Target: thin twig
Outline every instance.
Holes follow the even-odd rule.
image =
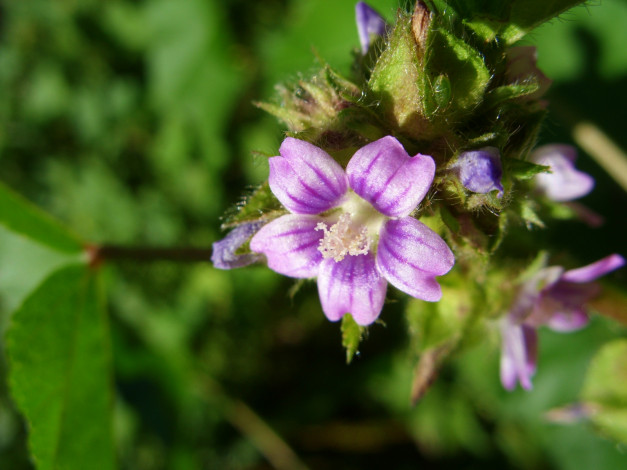
[[[210,260],[212,250],[209,248],[193,248],[189,247],[173,248],[139,247],[108,245],[99,246],[91,245],[86,247],[90,265],[96,267],[103,262],[110,261],[119,261],[124,260],[148,262],[161,261],[184,262],[205,262]]]
[[[219,400],[225,419],[254,445],[275,470],[310,470],[281,436],[272,429],[255,411],[242,401],[228,396],[219,384],[206,375],[199,384],[203,392],[203,396],[209,395]]]

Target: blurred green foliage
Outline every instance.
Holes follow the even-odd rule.
[[[293,283],[260,266],[231,272],[214,270],[208,262],[188,267],[160,262],[144,266],[130,262],[103,267],[113,350],[114,425],[118,463],[121,469],[271,468],[282,455],[291,466],[298,464],[281,445],[267,444],[271,432],[256,421],[260,417],[286,441],[309,468],[430,468],[615,469],[627,466],[626,450],[595,434],[590,424],[560,425],[546,421],[546,411],[578,400],[589,360],[604,342],[625,335],[625,328],[596,316],[588,329],[569,335],[542,332],[539,368],[533,392],[504,393],[498,379],[498,332],[484,336],[475,348],[444,368],[437,381],[414,409],[408,403],[417,350],[407,339],[403,300],[385,305],[385,325],[370,328],[351,364],[346,366],[340,327],[323,319],[314,283],[305,283],[293,298],[288,295]],[[207,246],[221,237],[220,215],[238,199],[242,188],[260,183],[268,175],[264,155],[274,155],[282,138],[282,128],[250,103],[271,98],[274,84],[309,73],[318,55],[345,74],[350,73],[351,51],[357,48],[353,3],[324,0],[213,1],[123,0],[33,0],[3,3],[0,18],[0,180],[61,220],[82,238],[93,242]],[[525,42],[538,44],[540,65],[555,82],[550,97],[556,106],[541,140],[570,142],[568,118],[575,114],[594,121],[626,149],[627,56],[623,47],[627,5],[622,0],[608,0],[599,5],[578,8],[534,32]],[[597,178],[597,190],[583,202],[607,218],[600,231],[570,222],[543,231],[543,243],[560,257],[567,249],[583,264],[624,248],[625,193],[584,154],[579,165]],[[6,329],[10,314],[33,288],[65,262],[64,256],[0,228],[0,330]],[[0,359],[0,467],[15,470],[34,468],[28,457],[25,425],[7,393],[5,359]],[[393,0],[369,2],[391,20],[398,3]]]

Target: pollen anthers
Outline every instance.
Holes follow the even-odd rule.
[[[322,254],[324,258],[332,258],[337,262],[343,260],[347,254],[355,256],[368,253],[370,246],[370,241],[367,228],[354,224],[349,213],[344,213],[339,217],[338,221],[329,228],[326,223],[322,222],[318,223],[315,229],[316,231],[323,230],[325,234],[320,241],[318,249]]]

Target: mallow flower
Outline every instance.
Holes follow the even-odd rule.
[[[503,187],[501,183],[502,171],[502,167],[499,150],[495,147],[484,147],[484,148],[462,152],[451,168],[457,175],[460,181],[465,188],[476,193],[487,193],[497,189],[499,199],[503,194]]]
[[[504,387],[509,390],[515,389],[517,381],[523,388],[528,390],[532,388],[531,378],[536,371],[537,347],[537,328],[544,325],[555,331],[568,332],[580,329],[588,324],[588,316],[586,304],[600,293],[600,286],[593,281],[606,274],[625,265],[625,259],[617,254],[613,254],[581,268],[569,270],[556,266],[544,268],[522,285],[511,309],[501,323],[502,340],[501,363],[501,380]]]
[[[443,292],[434,277],[447,273],[455,263],[453,253],[439,235],[410,215],[422,200],[431,186],[435,171],[434,159],[426,155],[409,156],[399,141],[391,136],[386,136],[359,149],[352,157],[345,170],[326,152],[310,143],[289,137],[284,140],[279,150],[280,155],[269,159],[269,184],[273,193],[290,212],[264,225],[250,241],[251,251],[265,254],[269,267],[279,273],[296,278],[316,278],[322,309],[329,320],[336,321],[349,312],[359,325],[368,325],[375,321],[383,306],[388,282],[409,295],[427,301],[439,301]]]
[[[361,1],[356,4],[355,10],[356,16],[356,22],[363,56],[366,55],[370,46],[372,37],[382,36],[385,34],[386,24],[384,19],[374,9],[364,2]]]
[[[594,179],[589,175],[576,169],[574,163],[576,159],[576,150],[573,146],[558,144],[550,144],[535,149],[530,156],[530,160],[534,163],[550,167],[551,173],[542,173],[535,176],[534,180],[537,190],[553,201],[561,202],[574,200],[587,194],[594,188]]]

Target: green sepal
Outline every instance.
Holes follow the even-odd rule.
[[[532,81],[522,84],[513,84],[496,87],[489,91],[486,95],[486,107],[499,106],[502,102],[514,100],[527,97],[538,91],[540,87],[538,81]]]
[[[396,24],[389,35],[387,46],[381,54],[369,79],[366,102],[377,103],[379,111],[389,128],[395,129],[407,135],[422,139],[427,139],[433,135],[433,130],[424,113],[424,90],[425,76],[421,66],[424,52],[417,44],[412,31],[412,21],[411,16],[399,13]]]
[[[270,189],[268,182],[266,181],[257,188],[249,195],[245,197],[225,214],[222,229],[230,228],[242,223],[260,220],[270,220],[284,214],[285,210]]]
[[[519,216],[524,222],[528,229],[532,229],[534,225],[535,226],[540,228],[544,228],[546,226],[537,213],[537,205],[534,200],[529,199],[525,199],[520,201],[517,207]]]
[[[541,173],[550,173],[550,167],[536,164],[526,161],[513,158],[509,158],[504,163],[504,170],[512,177],[519,180],[529,180]]]
[[[425,77],[430,83],[437,84],[446,83],[447,92],[450,96],[450,102],[445,111],[444,116],[448,121],[455,120],[463,120],[483,101],[485,93],[490,82],[492,74],[485,62],[483,54],[468,43],[443,27],[432,29],[428,37],[427,47],[428,53],[425,63]],[[430,93],[426,95],[425,100],[429,104],[426,108],[435,110],[439,107],[436,89],[431,85]],[[445,76],[447,82],[443,81]]]
[[[341,322],[342,344],[346,350],[346,361],[348,365],[358,351],[359,345],[363,337],[366,328],[357,324],[351,314],[347,313],[342,318]]]
[[[278,98],[278,103],[266,103],[260,102],[254,103],[260,108],[273,115],[286,124],[289,130],[296,133],[318,128],[320,133],[338,128],[337,114],[348,106],[355,105],[362,94],[360,88],[331,69],[328,65],[324,65],[319,72],[307,80],[304,79],[294,83],[277,86]]]

